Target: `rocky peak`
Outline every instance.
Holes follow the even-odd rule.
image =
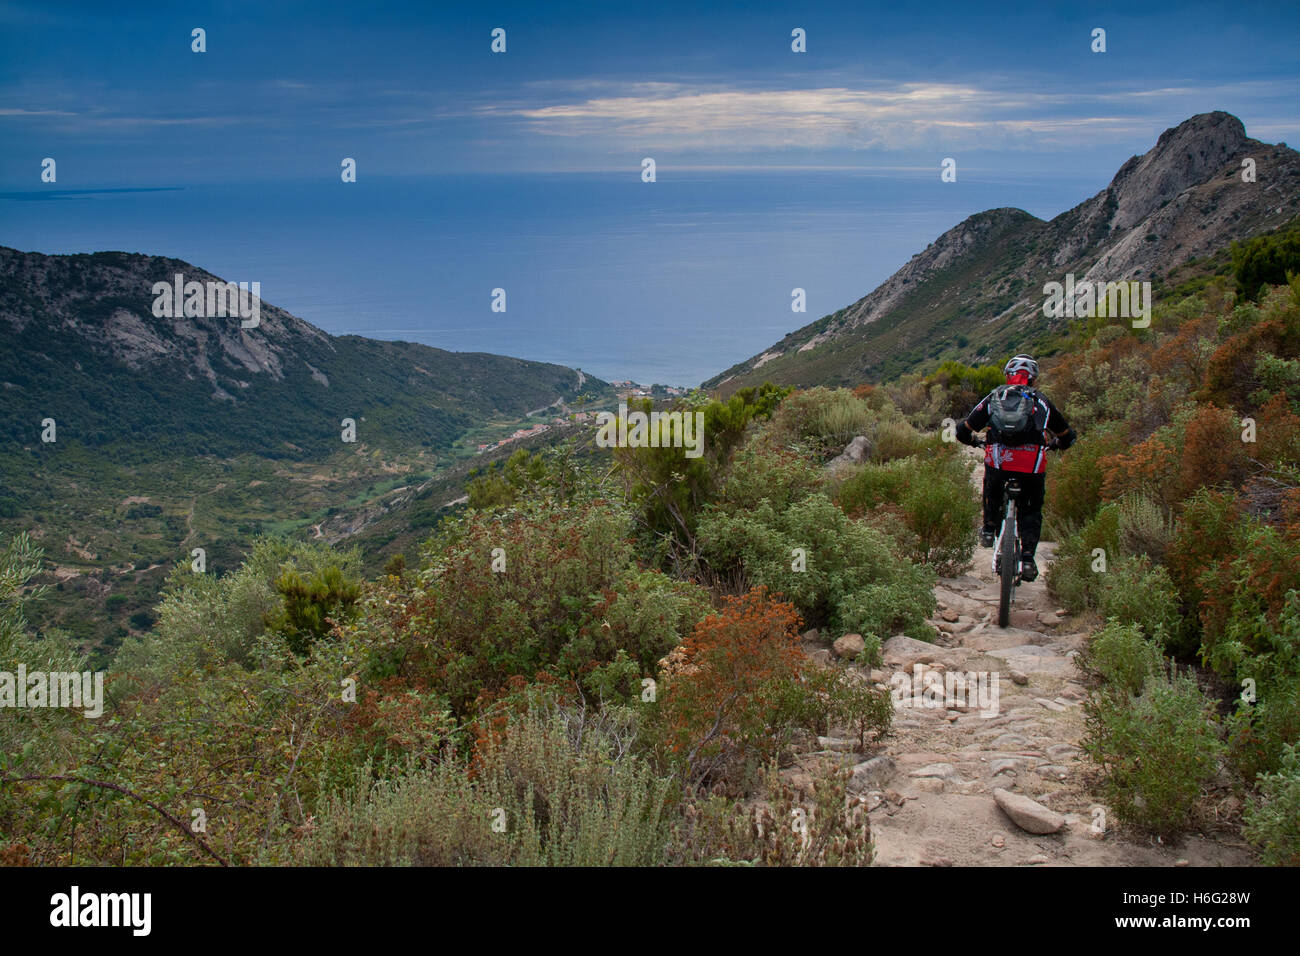
[[[1166,201],[1212,177],[1227,162],[1258,142],[1247,137],[1244,126],[1237,117],[1221,111],[1196,115],[1162,133],[1153,148],[1141,156],[1134,156],[1122,166],[1113,179],[1107,191],[1115,209],[1109,225],[1112,230],[1128,229],[1142,220]]]

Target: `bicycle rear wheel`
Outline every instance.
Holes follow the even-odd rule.
[[[1012,499],[1007,502],[1005,518],[999,544],[999,556],[1000,596],[998,619],[998,627],[1007,627],[1018,568],[1017,515],[1016,501]]]

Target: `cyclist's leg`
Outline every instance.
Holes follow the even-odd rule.
[[[1041,536],[1042,516],[1045,488],[1045,474],[1022,474],[1020,482],[1022,489],[1017,512],[1023,555],[1032,558],[1035,554]]]
[[[1004,472],[986,465],[984,474],[983,497],[983,513],[984,531],[996,533],[1002,521],[1003,513],[1003,503],[1002,498],[1006,477]]]

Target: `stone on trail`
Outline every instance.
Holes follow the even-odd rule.
[[[841,659],[855,659],[864,650],[865,644],[864,638],[860,634],[850,633],[842,636],[834,641],[832,648],[837,657]]]
[[[1064,817],[1023,795],[1013,793],[1002,788],[994,788],[993,795],[996,803],[1017,826],[1030,833],[1042,835],[1058,832],[1065,823]]]
[[[887,755],[879,755],[854,766],[847,788],[850,792],[859,793],[870,790],[880,790],[894,777],[897,768],[895,761]]]
[[[1023,685],[1028,685],[1028,676],[1020,670],[1015,669],[1011,669],[1009,675],[1014,684]]]
[[[939,648],[932,644],[916,640],[902,634],[896,634],[882,644],[882,655],[886,663],[901,664],[909,667],[916,662],[929,663],[935,660]]]
[[[956,768],[950,763],[935,763],[924,766],[913,771],[908,775],[914,778],[949,778],[954,776],[956,772]]]
[[[812,628],[802,633],[801,640],[806,643],[820,643],[820,635],[817,628]]]
[[[1030,609],[1013,608],[1009,614],[1011,626],[1028,630],[1034,630],[1039,626],[1038,613]]]
[[[1047,643],[1049,638],[1040,632],[1014,627],[1002,628],[991,625],[973,628],[965,636],[965,644],[975,650],[987,652],[1023,646],[1039,646]]]

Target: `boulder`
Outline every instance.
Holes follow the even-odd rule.
[[[855,436],[846,446],[840,455],[831,461],[829,465],[859,464],[867,460],[873,451],[869,439],[865,436]]]
[[[832,648],[836,656],[842,659],[855,659],[861,654],[865,647],[864,638],[859,634],[852,633],[844,635],[834,641]]]
[[[1065,821],[1063,815],[1052,811],[1024,795],[1016,794],[1001,788],[994,788],[993,795],[996,803],[1017,826],[1030,833],[1042,835],[1058,832],[1064,825]]]

